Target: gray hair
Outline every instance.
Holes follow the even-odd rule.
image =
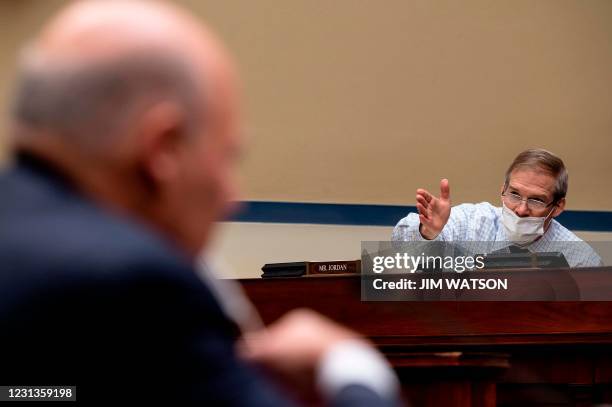
[[[521,168],[526,168],[540,170],[548,173],[556,179],[553,195],[553,202],[557,202],[566,196],[568,187],[568,173],[562,160],[554,154],[544,149],[529,149],[520,153],[514,160],[506,171],[505,178],[504,190],[508,187],[511,175],[514,170]]]
[[[137,111],[152,102],[169,98],[182,104],[186,109],[190,126],[200,118],[197,109],[199,102],[191,70],[178,58],[172,58],[168,55],[161,56],[148,53],[126,56],[101,64],[87,64],[45,67],[40,64],[23,63],[12,107],[13,118],[18,125],[29,129],[50,131],[86,147],[99,147],[112,140],[130,120]]]

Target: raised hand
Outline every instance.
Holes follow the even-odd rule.
[[[447,179],[442,179],[440,183],[440,197],[435,197],[425,189],[417,189],[416,193],[417,209],[419,213],[420,225],[420,232],[423,237],[430,240],[438,236],[446,224],[450,215],[451,207],[449,183]]]

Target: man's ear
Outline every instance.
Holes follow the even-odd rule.
[[[138,145],[136,147],[141,168],[154,183],[164,183],[176,178],[180,172],[181,146],[185,138],[185,115],[183,109],[174,102],[161,102],[150,107],[141,117],[137,140]]]
[[[554,211],[553,212],[552,217],[556,217],[560,215],[564,210],[566,202],[566,198],[562,198],[557,204]]]

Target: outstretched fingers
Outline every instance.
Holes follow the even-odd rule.
[[[432,214],[430,209],[417,202],[416,206],[421,220],[422,222],[424,218],[428,223],[431,220]]]
[[[421,204],[424,208],[428,208],[429,207],[429,203],[422,195],[418,195],[417,194],[416,199],[417,204]]]
[[[427,190],[419,188],[416,192],[417,193],[417,197],[420,196],[422,196],[429,204],[434,197]]]

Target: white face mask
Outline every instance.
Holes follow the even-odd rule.
[[[547,219],[552,213],[554,211],[554,207],[548,215],[544,217],[520,217],[513,211],[503,205],[502,214],[502,222],[509,240],[516,244],[523,245],[529,244],[544,234],[544,225]]]

